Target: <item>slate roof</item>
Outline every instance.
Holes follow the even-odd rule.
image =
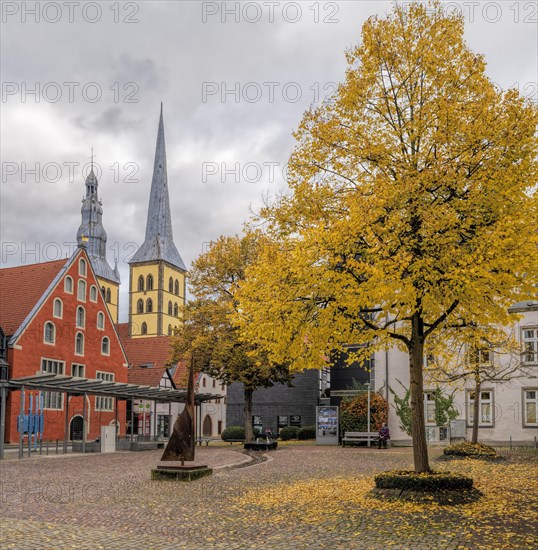
[[[162,260],[186,272],[186,267],[174,243],[173,238],[167,176],[166,152],[162,105],[161,110],[157,138],[147,220],[145,238],[144,242],[129,262],[131,264]]]
[[[53,261],[0,269],[0,325],[7,336],[12,336],[20,326],[51,284],[60,271],[69,260],[62,259]]]

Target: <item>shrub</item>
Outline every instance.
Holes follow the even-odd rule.
[[[231,426],[224,429],[220,437],[225,441],[234,440],[234,439],[245,440],[245,431],[244,427],[240,426]]]
[[[470,490],[473,486],[473,480],[465,476],[448,472],[431,471],[428,473],[422,473],[418,474],[413,471],[399,470],[394,470],[380,473],[374,477],[377,489],[395,489],[428,492],[434,492],[446,490]]]
[[[298,439],[301,440],[306,440],[315,439],[316,437],[316,427],[314,426],[307,426],[300,428],[298,431]]]
[[[340,431],[342,434],[347,431],[367,431],[368,421],[368,393],[362,386],[355,384],[356,388],[362,390],[359,394],[353,397],[347,397],[342,400],[340,407],[339,417]],[[370,428],[371,431],[377,431],[381,427],[382,423],[387,421],[388,409],[388,405],[383,396],[375,392],[371,392],[370,397],[370,419],[371,423]]]
[[[473,443],[465,441],[461,443],[456,444],[446,447],[443,452],[445,456],[453,456],[473,458],[496,458],[496,452],[494,448],[481,443]]]
[[[293,426],[288,426],[283,428],[279,431],[279,435],[282,441],[290,440],[293,439],[297,439],[299,430],[297,427]]]

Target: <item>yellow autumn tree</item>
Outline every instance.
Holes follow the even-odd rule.
[[[236,320],[245,336],[263,344],[272,362],[289,364],[293,370],[324,366],[333,352],[350,343],[363,344],[350,359],[367,358],[374,350],[397,344],[409,357],[415,472],[429,472],[423,409],[423,354],[429,338],[452,321],[463,318],[483,325],[512,323],[508,305],[531,294],[536,271],[536,203],[532,188],[537,176],[536,108],[513,89],[502,91],[487,78],[485,59],[465,45],[463,17],[446,14],[439,2],[397,6],[385,18],[371,17],[363,26],[361,43],[347,53],[348,67],[345,79],[331,99],[307,112],[295,134],[298,143],[289,161],[288,180],[290,191],[262,210],[260,217],[273,241],[249,270],[237,296],[241,305]]]
[[[291,383],[291,377],[287,367],[270,363],[264,351],[247,338],[240,339],[241,330],[232,323],[232,315],[238,311],[239,305],[236,294],[239,282],[244,278],[245,269],[256,257],[260,248],[268,241],[261,233],[251,232],[243,236],[221,237],[193,262],[189,275],[189,288],[193,298],[185,305],[181,324],[172,342],[172,363],[191,356],[195,371],[206,373],[227,385],[235,382],[243,384],[245,428],[245,441],[249,443],[253,439],[252,417],[253,395],[258,388],[271,386],[276,383]]]

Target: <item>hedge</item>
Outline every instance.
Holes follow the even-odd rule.
[[[297,439],[298,435],[299,428],[294,426],[289,426],[282,428],[279,432],[279,436],[283,442],[284,441],[293,439]]]
[[[301,440],[308,440],[315,439],[316,437],[316,426],[307,426],[300,428],[298,431],[298,439]]]
[[[472,443],[467,441],[446,447],[443,451],[445,456],[452,456],[474,458],[494,458],[497,456],[494,448],[481,443]]]
[[[473,486],[473,480],[465,476],[448,472],[433,471],[418,474],[413,471],[401,470],[395,470],[381,473],[375,476],[375,484],[378,489],[394,489],[418,491],[429,492],[434,492],[446,490],[470,490]]]
[[[240,426],[229,426],[222,431],[221,438],[225,441],[237,439],[240,440],[245,440],[245,431],[244,427]]]

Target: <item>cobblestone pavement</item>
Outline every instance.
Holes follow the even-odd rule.
[[[411,450],[394,448],[387,450],[305,446],[289,446],[267,454],[267,460],[239,468],[216,468],[214,475],[191,483],[150,480],[150,471],[159,460],[161,451],[99,455],[71,455],[0,462],[0,548],[31,549],[100,549],[129,548],[158,549],[170,548],[209,549],[271,548],[276,549],[304,549],[339,548],[380,549],[385,547],[406,549],[507,548],[533,548],[537,541],[527,519],[511,519],[509,538],[504,531],[502,512],[481,526],[490,536],[485,546],[479,532],[473,532],[470,525],[472,518],[464,519],[447,509],[427,514],[417,512],[402,514],[395,519],[407,527],[402,532],[384,528],[388,521],[394,522],[394,511],[372,510],[367,506],[338,505],[340,496],[336,491],[328,497],[326,492],[310,495],[314,501],[327,499],[327,518],[301,520],[300,502],[290,515],[259,505],[253,495],[277,497],[282,487],[306,482],[315,494],[317,483],[327,479],[360,479],[387,468],[409,468],[412,461]],[[237,447],[197,448],[197,461],[215,467],[236,464],[246,459]]]

